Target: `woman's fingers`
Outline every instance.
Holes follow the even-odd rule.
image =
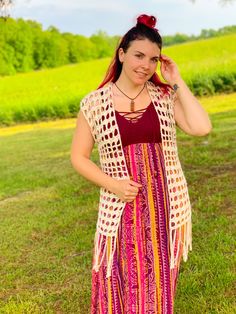
[[[160,60],[164,59],[162,60],[167,60],[171,61],[171,58],[166,55],[161,54],[160,59]]]
[[[164,57],[160,58],[160,61],[162,62],[162,66],[164,64],[173,64],[173,60],[170,58],[166,56],[162,56]]]
[[[126,197],[126,201],[129,202],[130,202],[134,201],[136,196],[132,196],[134,197]]]
[[[130,184],[129,191],[133,193],[133,195],[138,195],[136,194],[140,191],[139,190],[142,186],[141,184],[132,180],[130,180]]]
[[[139,190],[142,186],[140,183],[127,179],[129,180],[120,180],[118,183],[118,189],[117,194],[123,201],[128,202],[132,202],[138,194]]]
[[[132,186],[141,187],[143,186],[139,183],[132,180],[130,180],[130,183]]]
[[[138,192],[139,191],[133,191],[129,190],[125,192],[125,195],[128,196],[136,196]]]
[[[129,186],[127,189],[127,191],[128,191],[132,193],[138,193],[139,189],[140,188],[134,187]]]

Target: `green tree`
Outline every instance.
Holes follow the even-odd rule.
[[[109,41],[109,37],[106,32],[100,30],[95,34],[90,37],[90,40],[95,44],[96,48],[96,57],[99,58],[103,58],[109,56],[111,56],[113,52],[113,47],[110,40]]]
[[[68,43],[69,55],[68,57],[69,63],[75,63],[88,60],[95,58],[96,54],[96,47],[89,38],[87,38],[81,35],[74,35],[70,33],[65,33],[64,32],[63,37],[67,42]]]
[[[68,60],[69,52],[67,42],[65,39],[61,38],[61,36],[59,32],[56,28],[51,26],[45,33],[44,31],[43,46],[43,62],[42,66],[45,67],[54,67],[59,66],[65,64],[67,64],[69,59]]]
[[[32,31],[32,38],[33,54],[33,58],[34,62],[33,69],[36,70],[37,70],[43,67],[44,59],[44,38],[43,33],[42,26],[40,23],[30,20],[27,21]]]

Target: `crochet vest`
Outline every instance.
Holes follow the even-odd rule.
[[[168,94],[164,94],[161,88],[148,81],[146,86],[159,118],[162,143],[170,206],[169,221],[169,228],[170,268],[173,269],[177,263],[179,253],[182,247],[183,260],[187,262],[188,252],[192,250],[192,236],[191,207],[188,190],[187,183],[179,160],[176,139],[176,130],[173,107],[174,103],[173,91],[170,87]],[[108,175],[118,180],[130,179],[123,150],[121,138],[118,125],[116,119],[112,89],[113,82],[110,82],[103,87],[90,93],[81,100],[80,109],[83,113],[90,127],[93,138],[98,148],[101,170]],[[111,276],[112,263],[114,254],[116,247],[116,239],[119,225],[126,202],[122,201],[117,195],[102,187],[101,186],[97,221],[94,242],[94,248],[93,269],[97,272],[103,261],[107,264],[107,272],[106,277]]]

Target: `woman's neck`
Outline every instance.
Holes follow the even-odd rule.
[[[121,76],[120,76],[116,82],[115,82],[121,90],[132,98],[132,96],[135,97],[138,93],[144,87],[144,83],[142,84],[135,84],[131,81],[125,77]]]

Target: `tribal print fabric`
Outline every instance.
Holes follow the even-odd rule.
[[[128,145],[123,148],[126,161],[129,173],[131,179],[142,184],[138,194],[134,201],[126,204],[121,219],[118,231],[115,255],[114,253],[111,276],[106,278],[106,257],[98,272],[92,271],[92,281],[91,314],[174,314],[174,298],[182,252],[182,245],[179,249],[179,234],[175,239],[175,254],[178,254],[178,263],[172,270],[170,267],[170,258],[169,241],[170,237],[169,228],[169,216],[170,212],[164,161],[162,147],[162,143],[137,143]],[[107,246],[107,255],[109,255],[109,246]]]

